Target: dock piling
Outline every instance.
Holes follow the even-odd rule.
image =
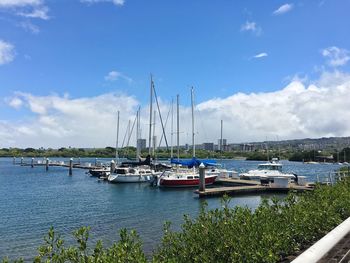
[[[81,163],[81,159],[82,158],[78,157],[78,162],[79,166]]]
[[[202,162],[199,166],[199,176],[200,180],[199,185],[199,191],[204,192],[205,190],[205,167],[203,163]]]
[[[49,169],[49,159],[47,158],[45,158],[45,161],[46,171],[50,170]]]
[[[31,161],[31,168],[34,168],[34,158],[32,158]]]
[[[115,161],[113,160],[112,159],[110,166],[110,172],[113,173],[115,171],[116,165]]]
[[[97,158],[95,158],[95,168],[97,165]]]
[[[69,175],[72,176],[73,162],[73,158],[70,158],[69,165]]]
[[[20,165],[23,166],[23,159],[25,158],[21,157],[21,160]]]

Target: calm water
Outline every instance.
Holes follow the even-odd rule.
[[[73,176],[68,176],[68,168],[51,167],[47,173],[44,167],[21,167],[12,165],[12,158],[0,158],[0,259],[6,255],[12,258],[22,257],[28,261],[35,255],[37,247],[42,244],[42,237],[52,225],[61,233],[68,242],[72,241],[71,232],[81,226],[91,226],[91,241],[102,239],[107,245],[118,238],[117,232],[121,228],[136,229],[143,241],[146,253],[150,254],[159,242],[162,235],[162,228],[164,221],[172,221],[174,229],[179,229],[185,213],[195,218],[203,201],[197,198],[193,193],[193,189],[167,190],[152,188],[146,184],[111,184],[99,181],[86,175],[84,170],[77,169],[73,170]],[[339,168],[334,165],[307,165],[291,162],[284,162],[284,171],[291,171],[301,175],[306,175],[312,180],[316,173],[326,173]],[[230,205],[234,206],[239,205],[254,208],[258,206],[261,200],[261,196],[232,197]],[[224,161],[224,166],[240,171],[256,168],[259,162],[247,161]],[[220,207],[220,198],[211,198],[206,200],[210,209]],[[81,161],[94,161],[85,159]]]

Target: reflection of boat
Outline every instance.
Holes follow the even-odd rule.
[[[148,167],[119,167],[115,169],[114,173],[110,174],[108,178],[108,181],[114,183],[136,183],[149,182],[156,173]],[[159,172],[158,175],[160,174]]]
[[[282,170],[282,164],[277,161],[277,159],[273,158],[271,162],[260,164],[258,165],[258,169],[254,170],[251,170],[245,173],[241,173],[240,176],[241,179],[252,180],[258,180],[256,181],[264,180],[273,181],[274,178],[287,178],[291,181],[297,179],[297,175],[289,173],[283,173]]]

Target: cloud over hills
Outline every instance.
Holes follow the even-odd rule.
[[[337,71],[323,73],[320,79],[308,85],[296,80],[279,90],[272,92],[250,93],[237,93],[225,98],[214,98],[196,105],[196,118],[197,142],[215,142],[220,134],[220,119],[224,120],[224,136],[230,142],[237,142],[263,140],[267,138],[274,139],[278,137],[284,139],[329,136],[344,136],[350,134],[350,113],[348,109],[348,95],[350,91],[350,75]],[[15,110],[30,110],[32,117],[17,122],[4,120],[0,121],[0,134],[7,134],[0,137],[0,142],[2,146],[39,147],[58,147],[71,145],[78,147],[102,147],[114,145],[116,133],[116,111],[120,109],[121,119],[120,141],[125,131],[128,121],[133,119],[139,103],[133,96],[109,93],[94,97],[72,99],[67,96],[52,95],[46,96],[36,96],[31,94],[16,92],[12,98],[7,99],[7,104]],[[191,142],[191,129],[190,108],[180,106],[180,139],[182,144]],[[142,138],[148,138],[148,106],[143,106],[141,120]],[[171,105],[161,100],[161,109],[164,121]],[[161,137],[161,129],[157,118],[157,136]],[[166,129],[169,137],[170,131],[170,117]],[[131,144],[136,140],[131,136]],[[190,92],[181,96],[190,96]]]

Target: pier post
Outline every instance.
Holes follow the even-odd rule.
[[[32,158],[31,161],[31,168],[34,168],[34,158]]]
[[[72,175],[73,163],[73,158],[70,158],[69,165],[69,175],[71,176]]]
[[[205,190],[205,166],[202,162],[199,166],[199,190],[200,192],[204,192]]]
[[[20,164],[22,167],[23,163],[23,159],[25,158],[21,157],[21,161]]]
[[[95,158],[95,168],[97,165],[97,158]]]
[[[82,158],[78,157],[78,162],[79,166],[81,163],[81,159]]]
[[[110,166],[110,170],[111,174],[115,171],[116,165],[116,164],[114,160],[112,160]]]
[[[49,169],[49,160],[50,159],[46,158],[45,159],[46,164],[45,162],[46,170],[47,172]]]
[[[13,165],[17,164],[16,163],[16,157],[13,157]]]

